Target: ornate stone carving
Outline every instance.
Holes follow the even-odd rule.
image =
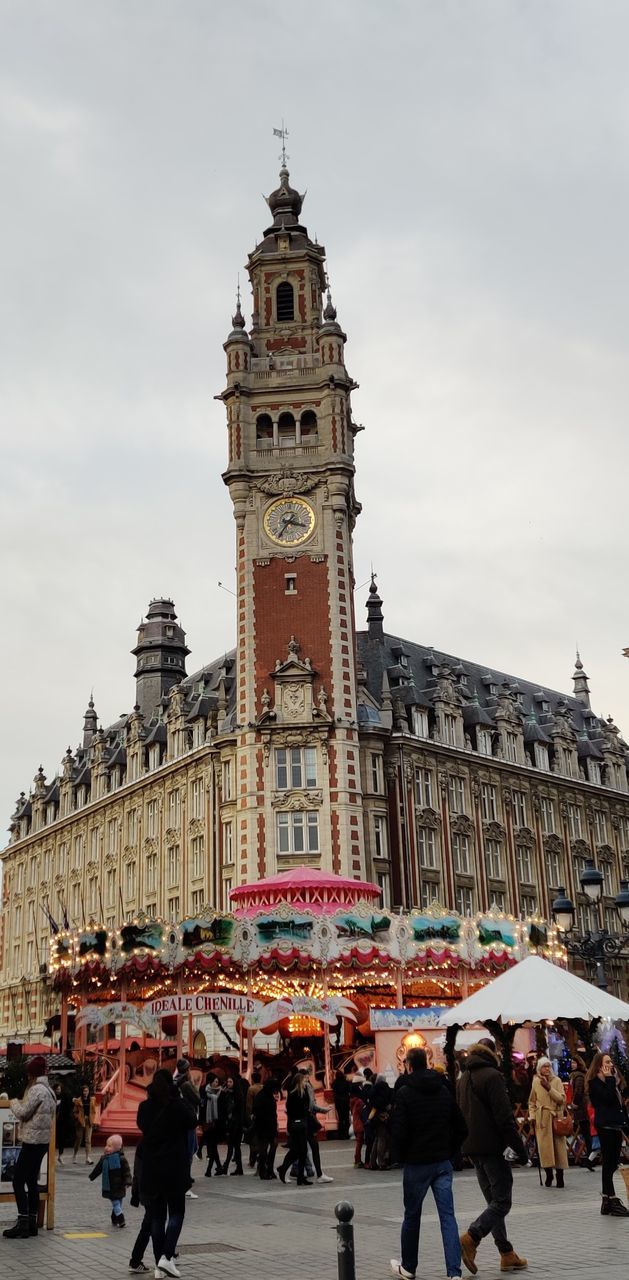
[[[275,809],[285,811],[312,810],[320,808],[322,801],[322,792],[318,790],[295,792],[275,791],[271,793],[271,802]]]
[[[122,858],[124,863],[128,863],[134,860],[137,854],[137,850],[135,846],[126,845],[123,850]]]
[[[564,850],[564,846],[560,837],[554,833],[544,835],[543,842],[543,847],[545,852],[553,854],[562,854]]]
[[[108,853],[105,857],[104,862],[104,866],[106,870],[111,870],[117,868],[117,855],[113,853]]]
[[[171,828],[167,828],[164,835],[164,841],[166,846],[170,848],[179,843],[180,835],[178,830]]]
[[[441,819],[439,814],[431,808],[427,807],[417,811],[417,822],[419,826],[435,829],[439,828],[441,824]]]
[[[515,844],[530,849],[535,846],[535,836],[532,830],[526,826],[518,830],[515,836]]]
[[[450,828],[453,833],[471,837],[474,833],[474,825],[470,818],[466,815],[457,815],[450,821]]]
[[[270,496],[274,496],[286,494],[300,494],[311,492],[320,482],[320,476],[307,472],[298,473],[288,470],[284,472],[276,472],[252,481],[251,486],[253,490],[257,490]]]
[[[205,830],[205,826],[201,818],[194,818],[189,821],[188,826],[188,832],[191,837],[195,837],[204,834]]]
[[[157,840],[153,837],[146,837],[143,842],[142,848],[145,855],[149,855],[153,853],[157,852]]]
[[[590,846],[586,841],[581,838],[572,840],[570,846],[573,856],[591,858],[592,856],[592,851]]]
[[[615,854],[613,848],[607,843],[597,846],[597,857],[602,860],[606,861],[610,861],[614,860]]]
[[[486,838],[502,841],[505,839],[506,835],[505,827],[500,823],[494,820],[483,823],[484,834]]]

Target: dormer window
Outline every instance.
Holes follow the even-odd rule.
[[[549,703],[546,699],[542,699],[540,703],[540,708],[541,712],[546,714],[550,713],[551,708]]]
[[[490,682],[489,687],[489,696],[498,696],[498,686]]]
[[[408,658],[405,654],[401,653],[399,657],[399,664],[404,668],[408,669]]]
[[[413,732],[415,736],[422,738],[428,738],[429,734],[428,715],[426,711],[416,707],[412,708],[412,716]]]
[[[276,293],[276,317],[278,322],[282,323],[294,320],[294,291],[291,283],[284,281],[278,285]]]

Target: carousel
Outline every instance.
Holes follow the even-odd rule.
[[[397,1013],[430,1020],[532,953],[565,965],[565,952],[553,927],[538,918],[517,919],[494,912],[464,918],[434,903],[430,910],[394,911],[382,907],[379,886],[302,867],[232,890],[230,914],[209,910],[176,923],[140,916],[114,930],[92,923],[86,928],[57,932],[50,939],[51,975],[60,999],[61,1049],[68,1048],[68,1027],[74,1026],[74,1058],[91,1055],[108,1065],[101,1093],[108,1120],[121,1126],[125,1115],[133,1111],[156,1065],[184,1053],[199,1063],[210,1055],[199,1028],[212,1018],[241,1069],[250,1074],[260,1050],[275,1041],[284,1065],[309,1055],[325,1089],[330,1089],[333,1066],[371,1054],[378,1028]]]

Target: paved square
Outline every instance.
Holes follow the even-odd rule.
[[[390,1257],[399,1255],[401,1211],[401,1171],[375,1173],[352,1169],[353,1143],[322,1143],[323,1168],[334,1177],[335,1183],[308,1188],[261,1182],[253,1176],[205,1179],[205,1162],[194,1161],[198,1201],[189,1201],[180,1245],[183,1280],[204,1280],[215,1276],[225,1280],[337,1280],[334,1204],[346,1198],[355,1205],[357,1280],[388,1280]],[[600,1214],[600,1171],[569,1170],[564,1191],[541,1189],[536,1169],[516,1169],[510,1232],[516,1249],[529,1259],[529,1274],[541,1280],[600,1276],[602,1280],[627,1280],[629,1269],[629,1219],[602,1218]],[[127,1228],[114,1231],[110,1224],[108,1203],[102,1199],[99,1185],[88,1182],[86,1166],[69,1164],[58,1170],[55,1230],[26,1241],[0,1241],[0,1280],[72,1280],[76,1277],[124,1276],[142,1211],[126,1206]],[[423,1221],[418,1276],[443,1280],[445,1270],[435,1206],[429,1197]],[[479,1210],[481,1202],[473,1171],[455,1175],[455,1200],[461,1231]],[[500,1276],[498,1256],[490,1239],[478,1251],[479,1277],[493,1280]],[[1,1228],[14,1220],[13,1206],[0,1204]],[[624,1199],[622,1179],[616,1174],[617,1189]]]

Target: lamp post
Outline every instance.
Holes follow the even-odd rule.
[[[597,985],[603,990],[607,990],[606,960],[629,956],[629,880],[621,880],[620,892],[616,896],[614,904],[619,914],[622,927],[622,932],[610,932],[603,923],[600,908],[604,877],[591,860],[587,860],[580,877],[581,889],[596,911],[596,929],[588,929],[581,935],[570,935],[574,927],[576,911],[573,903],[567,895],[564,886],[559,887],[551,908],[554,921],[557,927],[565,936],[563,940],[568,954],[579,957],[594,967]]]

